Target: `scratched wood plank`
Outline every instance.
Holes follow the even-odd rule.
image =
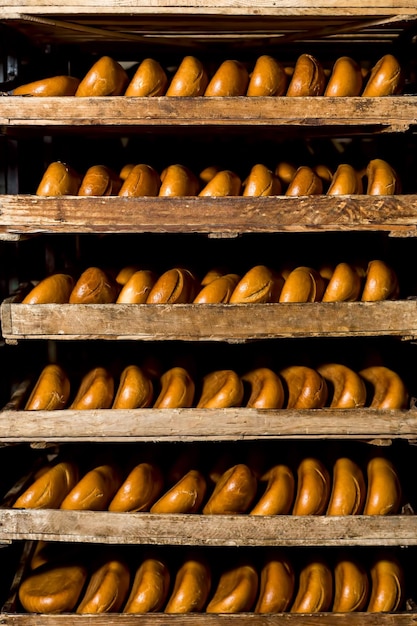
[[[0,414],[0,442],[75,442],[200,441],[229,441],[295,439],[347,439],[376,440],[388,443],[393,439],[405,439],[415,441],[417,437],[417,411],[413,409],[406,410],[348,409],[333,409],[297,410],[293,409],[265,410],[242,408],[212,409],[199,409],[195,408],[166,410],[149,408],[129,410],[108,409],[82,411],[82,420],[78,410],[36,411],[13,410],[5,408]]]

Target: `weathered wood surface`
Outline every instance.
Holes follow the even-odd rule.
[[[2,335],[6,341],[37,338],[65,340],[82,339],[111,339],[165,340],[245,342],[249,340],[290,337],[405,336],[409,338],[417,336],[417,299],[375,302],[327,303],[217,304],[163,304],[159,305],[113,304],[92,305],[74,304],[56,304],[34,305],[14,303],[12,299],[6,299],[1,306]]]
[[[417,96],[402,96],[386,98],[363,98],[359,97],[345,98],[316,97],[300,98],[281,97],[199,98],[171,98],[163,97],[133,98],[127,97],[77,98],[71,97],[49,98],[2,96],[0,100],[0,125],[7,127],[9,134],[14,127],[33,127],[90,126],[157,126],[212,125],[289,126],[372,126],[389,131],[402,130],[417,124]]]
[[[115,409],[78,411],[72,410],[44,411],[4,410],[0,412],[0,442],[76,442],[88,441],[92,442],[179,441],[219,441],[297,439],[346,439],[379,440],[388,443],[393,439],[417,440],[417,413],[415,409],[404,410],[346,409],[333,409],[297,410],[291,409],[271,410],[261,410],[245,408],[211,409],[147,409],[121,410]]]
[[[381,196],[356,195],[346,196],[321,196],[219,197],[125,198],[121,197],[78,197],[74,196],[44,197],[33,195],[0,195],[0,233],[40,234],[57,233],[204,233],[215,236],[233,237],[243,233],[310,232],[364,231],[369,232],[381,231],[412,236],[417,236],[417,194]]]
[[[384,546],[417,545],[417,516],[411,515],[385,516],[345,516],[341,517],[319,516],[276,516],[224,515],[177,514],[123,513],[80,511],[13,509],[0,509],[0,539],[25,539],[72,542],[167,545],[234,546],[314,546],[318,545],[335,546]]]

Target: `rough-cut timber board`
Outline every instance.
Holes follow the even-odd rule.
[[[248,198],[244,197],[176,197],[170,198],[76,197],[72,196],[42,197],[31,195],[0,195],[0,233],[10,234],[81,233],[202,233],[218,237],[234,237],[244,233],[311,232],[365,231],[370,232],[386,232],[406,236],[417,236],[417,194],[382,196],[357,195],[345,196],[302,196],[296,197],[278,196]]]
[[[392,439],[406,439],[415,441],[417,437],[417,410],[337,409],[296,410],[292,409],[272,410],[262,410],[243,408],[213,409],[156,409],[149,408],[129,410],[86,410],[81,412],[73,410],[45,411],[4,410],[0,412],[0,442],[15,442],[60,443],[67,442],[207,441],[269,440],[288,439],[345,439],[376,440],[382,443],[390,443]]]
[[[7,343],[25,339],[55,339],[62,340],[85,339],[117,339],[207,341],[245,342],[249,340],[291,337],[402,336],[417,337],[417,299],[375,302],[329,303],[218,304],[163,304],[159,305],[111,304],[94,305],[72,304],[56,304],[32,305],[17,303],[8,298],[1,305],[2,334]]]
[[[0,509],[0,539],[25,539],[72,542],[167,545],[230,546],[386,546],[417,545],[417,515],[387,516],[346,516],[342,517],[314,516],[299,516],[203,515],[195,514],[159,515],[147,513],[120,513],[83,511]]]
[[[44,127],[81,126],[119,127],[212,125],[289,126],[315,127],[336,126],[375,126],[377,130],[400,131],[417,124],[417,97],[412,95],[386,98],[338,98],[320,97],[298,98],[283,97],[275,98],[251,98],[247,97],[233,98],[169,98],[165,97],[149,98],[108,97],[98,98],[79,98],[69,97],[49,98],[5,96],[0,98],[0,125],[6,127],[9,134],[14,128],[37,127],[44,131]]]

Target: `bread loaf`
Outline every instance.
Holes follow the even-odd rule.
[[[275,59],[268,55],[260,55],[257,60],[250,76],[246,96],[282,96],[286,93],[288,79],[283,66]]]
[[[362,95],[367,97],[386,96],[400,94],[403,83],[403,73],[399,62],[392,54],[385,54],[375,65],[371,71],[364,89]]]
[[[311,457],[305,457],[299,464],[297,470],[297,489],[292,515],[321,515],[325,513],[327,508],[330,495],[331,485],[331,479],[328,471],[324,464],[318,459]]]
[[[55,614],[70,612],[75,608],[87,578],[88,572],[86,566],[80,563],[53,562],[37,568],[29,574],[21,584],[18,593],[21,605],[28,613]]]
[[[174,485],[157,500],[150,509],[150,513],[161,514],[197,513],[205,497],[207,486],[204,476],[197,470],[191,469]]]
[[[369,396],[368,405],[374,409],[403,409],[407,407],[408,401],[408,393],[405,384],[399,375],[391,369],[384,366],[370,366],[359,371],[359,375],[364,379],[368,389]]]
[[[284,389],[281,380],[277,374],[269,368],[263,367],[258,367],[247,372],[241,377],[244,384],[249,387],[249,397],[245,406],[258,409],[282,408],[284,403],[285,398]]]
[[[187,196],[195,196],[198,194],[200,186],[197,178],[189,168],[183,165],[178,164],[174,164],[168,166],[161,174],[161,179],[162,183],[158,195],[166,197]]]
[[[158,396],[154,404],[154,408],[164,409],[168,408],[170,409],[184,407],[191,407],[193,403],[195,390],[195,384],[192,378],[186,369],[181,367],[176,366],[164,372],[160,379],[160,384],[161,388]]]
[[[75,410],[109,409],[112,405],[114,392],[114,379],[112,375],[106,368],[100,367],[95,367],[86,373],[83,377],[77,392],[69,408]]]
[[[157,279],[156,275],[153,271],[147,270],[139,270],[134,272],[122,287],[116,300],[116,303],[121,304],[142,304],[146,303],[149,294]]]
[[[203,377],[201,394],[197,404],[197,408],[202,408],[213,409],[224,408],[236,406],[240,406],[242,402],[244,393],[243,383],[237,373],[230,369],[226,370],[218,370],[208,373]]]
[[[127,265],[123,267],[122,267],[116,275],[115,279],[118,284],[119,285],[123,286],[126,284],[133,274],[140,270],[139,266],[135,265]]]
[[[230,298],[240,279],[240,276],[236,274],[225,274],[208,282],[198,293],[194,300],[194,303],[201,304],[201,303],[206,304],[221,303],[225,304],[229,302]]]
[[[340,515],[357,515],[362,513],[364,506],[367,492],[366,485],[363,473],[359,465],[351,459],[344,457],[339,457],[335,462],[333,466],[332,488],[329,502],[327,510],[327,515],[339,516]]]
[[[280,161],[277,165],[275,169],[275,173],[281,181],[283,185],[288,186],[291,182],[295,175],[298,168],[293,164],[289,162],[285,161]]]
[[[361,300],[366,302],[379,301],[398,298],[399,292],[399,284],[397,276],[394,270],[382,260],[373,260],[369,262],[366,272],[365,280],[361,297]]]
[[[324,92],[326,81],[324,70],[320,62],[313,56],[309,54],[301,54],[297,60],[294,69],[287,91],[286,95],[291,97],[308,96],[321,96]]]
[[[290,513],[294,501],[295,485],[294,475],[289,467],[285,465],[280,464],[272,467],[261,477],[260,484],[266,484],[264,491],[250,512],[251,515],[286,515]]]
[[[333,177],[334,173],[331,168],[327,165],[323,163],[319,163],[313,167],[313,170],[320,178],[325,184],[330,184],[331,181]]]
[[[149,196],[154,197],[158,195],[161,183],[160,177],[157,171],[152,167],[146,164],[137,164],[132,167],[124,181],[118,193],[119,196],[124,197],[136,197]]]
[[[70,381],[64,369],[59,364],[48,364],[42,370],[25,406],[25,410],[55,410],[64,409],[68,401],[70,393]]]
[[[400,192],[401,184],[397,173],[391,165],[385,160],[377,158],[370,161],[366,169],[367,183],[367,187],[366,191],[367,195],[376,195],[378,196],[393,195]]]
[[[363,79],[361,69],[358,63],[348,56],[342,56],[336,60],[333,66],[331,75],[328,81],[324,94],[326,96],[336,97],[359,96],[362,90]]]
[[[151,58],[145,58],[139,65],[129,84],[128,85],[124,95],[127,96],[141,97],[160,96],[164,95],[168,85],[168,78],[165,71],[157,61]]]
[[[247,178],[243,184],[244,188],[242,196],[247,197],[280,195],[282,190],[279,178],[268,168],[262,164],[255,164],[252,168]]]
[[[49,164],[41,179],[36,191],[36,195],[41,196],[52,197],[66,195],[77,195],[79,187],[81,183],[81,177],[72,167],[65,163],[58,161],[56,161]]]
[[[221,171],[220,167],[216,165],[211,165],[202,169],[199,173],[198,177],[202,185],[206,185],[219,171]]]
[[[173,268],[164,272],[156,281],[149,293],[146,302],[149,304],[164,304],[187,303],[192,302],[195,296],[196,286],[196,281],[194,276],[189,270],[181,268]]]
[[[299,575],[299,586],[297,594],[293,604],[290,610],[293,613],[316,613],[330,610],[333,598],[333,576],[330,567],[323,560],[313,560],[305,565],[302,569]]]
[[[273,555],[268,557],[262,566],[260,574],[259,595],[253,612],[262,614],[269,613],[279,613],[287,611],[293,598],[295,587],[295,573],[291,562],[284,556]]]
[[[376,558],[370,569],[371,583],[371,592],[367,608],[367,612],[395,612],[401,608],[404,596],[404,575],[403,568],[395,557],[389,555]]]
[[[108,507],[108,511],[127,512],[148,511],[152,505],[160,495],[164,484],[164,480],[162,472],[160,468],[157,464],[150,462],[141,462],[132,469],[115,494]]]
[[[325,379],[328,389],[331,390],[329,406],[332,408],[338,408],[342,409],[349,408],[359,408],[365,406],[366,400],[366,388],[363,379],[354,371],[350,368],[342,364],[334,363],[326,363],[316,368],[319,374]]]
[[[255,602],[258,591],[258,574],[254,566],[249,563],[241,563],[234,567],[227,569],[221,573],[218,583],[213,596],[207,606],[206,613],[234,613],[247,612],[251,610]]]
[[[122,182],[119,176],[107,166],[101,165],[94,165],[88,169],[81,182],[78,192],[78,196],[116,196],[120,190]]]
[[[327,195],[342,195],[363,194],[363,188],[362,179],[358,172],[349,164],[340,164],[337,168],[332,178],[331,183],[327,191]]]
[[[70,295],[74,286],[74,279],[69,274],[58,273],[47,277],[37,283],[23,299],[21,304],[61,304],[69,302]]]
[[[235,60],[227,60],[222,62],[207,85],[204,96],[228,97],[245,96],[247,91],[249,80],[249,74],[244,64]]]
[[[173,589],[164,610],[165,613],[174,613],[183,614],[195,612],[201,612],[205,607],[211,588],[211,570],[206,560],[198,555],[192,555],[185,559],[179,568],[176,574]]]
[[[233,172],[229,170],[221,170],[215,174],[199,193],[198,195],[204,197],[209,197],[238,196],[240,195],[242,183],[240,178]]]
[[[39,97],[74,96],[80,81],[75,77],[64,75],[60,75],[38,80],[25,84],[19,86],[13,89],[11,93],[16,96],[21,95],[26,95]]]
[[[97,267],[90,267],[83,271],[73,288],[69,298],[69,303],[74,304],[99,304],[114,303],[118,296],[119,288],[116,282],[111,278],[107,272]]]
[[[120,168],[119,176],[122,181],[125,181],[128,176],[132,170],[135,166],[136,165],[132,163],[128,163],[128,164],[123,165],[121,169]]]
[[[118,388],[112,406],[113,409],[132,409],[148,407],[152,404],[153,396],[153,383],[149,376],[146,375],[142,368],[135,365],[130,365],[125,367],[121,374]]]
[[[44,470],[45,471],[14,501],[13,508],[53,509],[58,508],[66,496],[76,484],[78,480],[78,468],[74,463],[67,461],[59,461]]]
[[[254,500],[257,490],[257,480],[255,474],[246,464],[239,463],[226,470],[216,483],[213,491],[203,509],[203,514],[228,514],[230,515],[244,513],[248,510]]]
[[[114,613],[118,612],[121,608],[129,591],[130,581],[130,571],[127,563],[120,559],[114,558],[103,563],[93,572],[88,582],[88,586],[82,599],[76,610],[76,614],[97,614],[113,612]]]
[[[279,302],[311,302],[320,301],[323,296],[325,288],[325,283],[322,277],[317,271],[310,267],[300,266],[290,271],[283,285],[279,298]]]
[[[66,496],[61,503],[60,508],[67,510],[90,510],[101,511],[106,510],[110,502],[121,485],[122,479],[119,469],[113,464],[106,464],[95,467],[86,473],[78,482]]]
[[[326,382],[322,376],[314,369],[306,366],[292,365],[279,371],[281,377],[285,382],[288,397],[287,402],[287,408],[292,409],[306,409],[323,408],[327,402],[328,390]]]
[[[364,507],[364,515],[388,515],[398,513],[401,501],[402,490],[398,474],[393,464],[390,460],[380,456],[375,456],[368,461],[367,470],[367,495]]]
[[[323,184],[322,180],[313,169],[307,166],[300,166],[296,171],[285,193],[286,196],[296,196],[319,195],[323,193]]]
[[[361,278],[353,265],[343,262],[337,264],[332,272],[322,298],[322,302],[348,302],[357,301],[361,295],[362,287],[362,282]]]
[[[203,96],[209,81],[205,67],[195,56],[185,56],[182,60],[170,82],[165,95],[169,97],[199,96]]]
[[[77,97],[119,96],[124,93],[129,81],[128,75],[120,64],[109,56],[101,56],[93,65],[81,81],[75,93],[76,98]]]
[[[284,281],[278,274],[265,265],[256,265],[246,272],[237,285],[230,298],[230,304],[245,303],[259,303],[274,302],[278,301]]]
[[[334,595],[332,611],[340,613],[363,611],[368,603],[369,597],[369,582],[367,573],[361,564],[352,559],[344,558],[338,559],[334,568]]]
[[[136,613],[144,613],[161,611],[169,593],[170,577],[169,570],[165,562],[158,558],[149,557],[144,559],[136,571],[130,593],[123,612],[131,614]]]

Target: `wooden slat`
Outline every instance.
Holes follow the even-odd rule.
[[[318,545],[335,546],[384,546],[417,545],[417,516],[409,515],[387,516],[347,516],[341,517],[319,516],[282,516],[220,515],[179,514],[120,513],[81,511],[0,509],[0,539],[25,539],[71,542],[168,545],[253,546],[314,546]]]
[[[32,305],[17,303],[8,298],[1,304],[2,334],[6,341],[26,339],[51,339],[62,340],[85,339],[118,339],[208,341],[244,342],[249,340],[290,337],[405,336],[412,338],[417,336],[417,299],[375,302],[322,303],[220,304],[163,304],[159,305],[113,304],[92,305],[74,304],[56,304]]]
[[[210,409],[148,409],[122,410],[115,409],[78,411],[70,410],[44,411],[16,411],[4,410],[0,412],[0,442],[78,442],[199,441],[271,440],[284,439],[348,439],[377,440],[390,443],[392,439],[407,439],[413,441],[417,439],[417,413],[415,409],[405,410],[347,409],[334,409],[296,410],[292,409],[272,410],[260,410],[244,408]]]
[[[417,194],[388,196],[358,196],[242,197],[175,197],[171,198],[77,197],[68,196],[54,197],[41,197],[29,195],[0,195],[0,232],[25,234],[60,233],[201,233],[230,237],[245,233],[309,232],[342,231],[389,232],[417,236]]]
[[[359,97],[345,98],[316,97],[302,98],[279,97],[239,98],[177,98],[159,97],[155,98],[105,97],[101,98],[47,97],[4,96],[0,98],[0,125],[6,126],[9,134],[14,128],[35,127],[44,130],[45,126],[118,126],[184,126],[203,125],[298,126],[365,126],[387,131],[403,130],[417,123],[417,97],[403,96],[385,98],[363,98]]]

